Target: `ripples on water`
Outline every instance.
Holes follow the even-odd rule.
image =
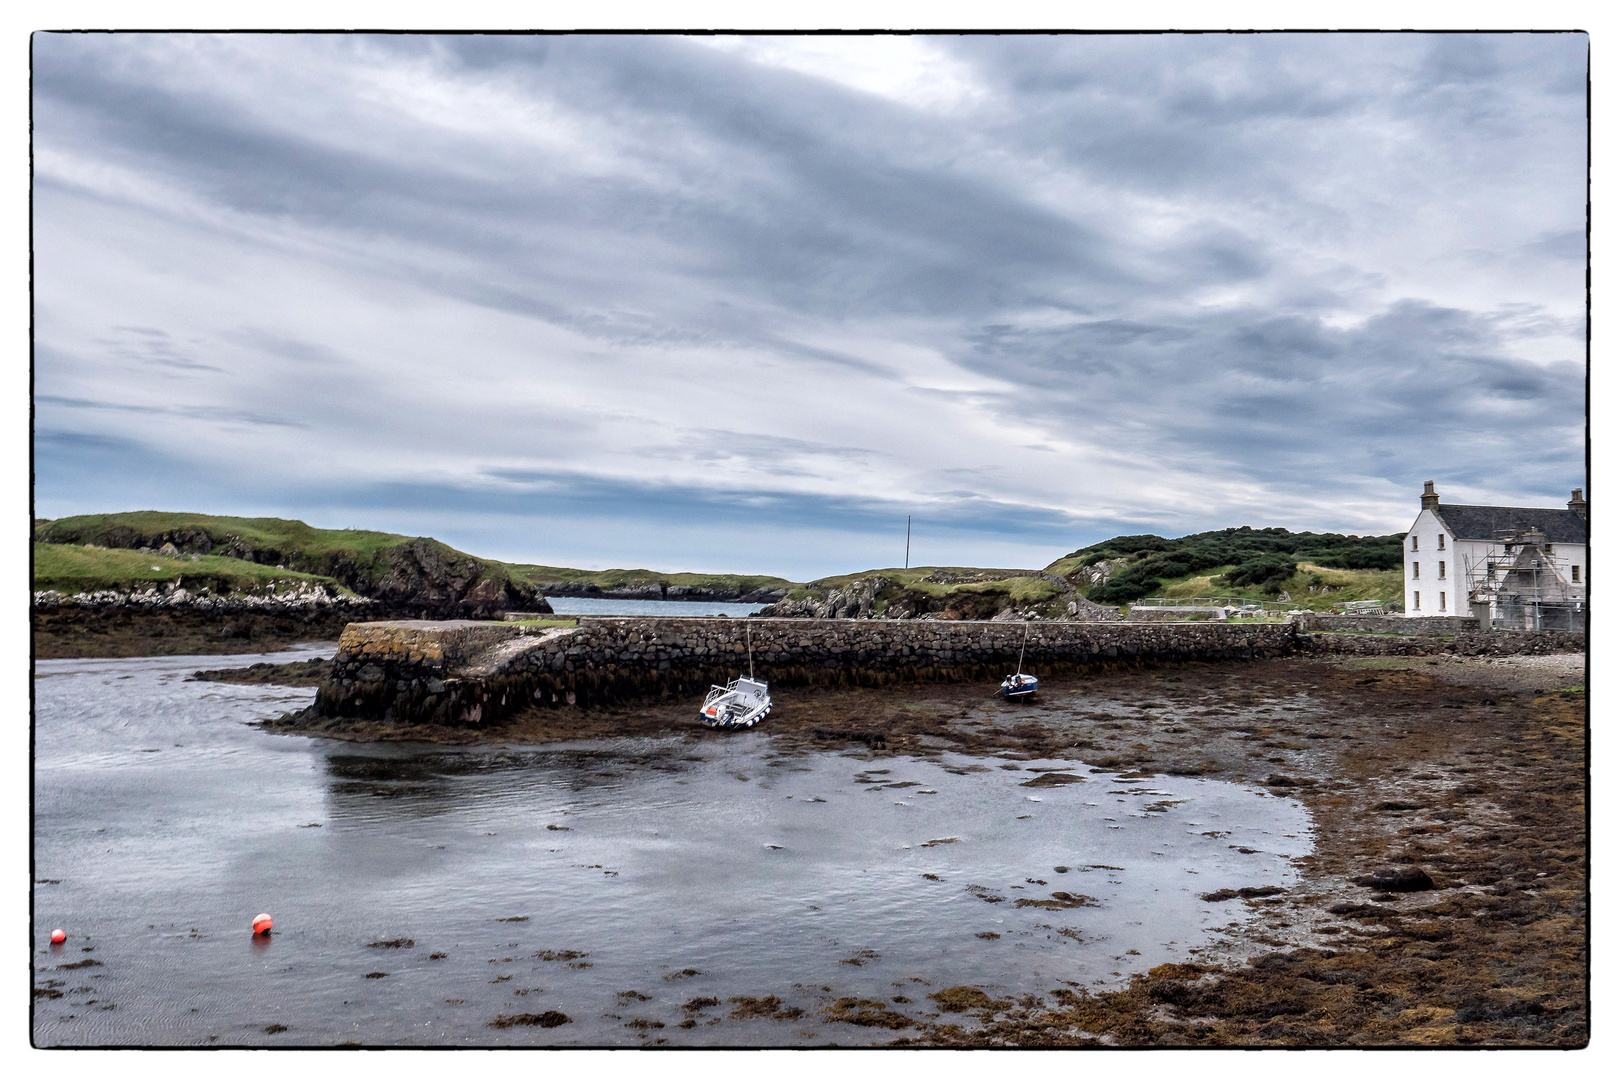
[[[1224,782],[1164,777],[1124,786],[1073,761],[1020,762],[1010,771],[997,758],[863,759],[831,752],[776,756],[767,730],[529,748],[372,746],[263,733],[252,722],[308,703],[314,691],[186,681],[204,658],[42,661],[36,686],[36,930],[68,929],[66,946],[35,948],[36,989],[35,1033],[38,1044],[614,1044],[803,1045],[884,1041],[904,1033],[821,1022],[816,1010],[842,995],[913,1002],[890,1007],[922,1016],[931,991],[971,983],[997,995],[1116,984],[1123,976],[1177,958],[1241,912],[1197,900],[1212,889],[1293,882],[1291,858],[1309,850],[1309,820],[1299,804]],[[797,1021],[723,1020],[731,1004],[699,1010],[695,1027],[680,1029],[686,1001],[774,994],[805,1012]],[[573,1019],[562,1027],[487,1028],[496,1015],[553,1010]],[[1015,904],[1058,891],[1095,897],[1100,906],[1052,910]],[[1088,783],[1029,789],[1031,768],[1073,767]],[[308,658],[320,650],[206,659],[206,666]],[[272,939],[252,939],[247,924],[262,909],[276,917]],[[368,943],[405,938],[412,948],[367,948]]]

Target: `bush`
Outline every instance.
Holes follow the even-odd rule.
[[[1277,554],[1270,554],[1251,559],[1240,564],[1224,576],[1224,580],[1231,586],[1239,588],[1254,586],[1267,593],[1277,593],[1284,583],[1296,573],[1297,564],[1291,556]]]

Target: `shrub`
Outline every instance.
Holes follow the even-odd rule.
[[[1297,565],[1292,557],[1279,554],[1269,554],[1245,561],[1224,575],[1224,580],[1233,587],[1240,588],[1254,586],[1267,593],[1277,593],[1288,579],[1294,575]]]

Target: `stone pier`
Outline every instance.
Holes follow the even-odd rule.
[[[330,680],[319,689],[313,716],[379,719],[396,724],[490,725],[529,705],[559,706],[699,696],[710,685],[748,673],[750,642],[755,674],[778,687],[999,679],[1010,672],[1024,649],[1023,669],[1040,676],[1106,668],[1197,661],[1243,661],[1298,654],[1404,655],[1419,654],[1497,655],[1585,650],[1585,635],[1507,632],[1395,637],[1369,633],[1308,632],[1294,623],[1124,623],[1048,621],[1025,623],[926,620],[758,619],[583,616],[577,628],[558,629],[472,621],[404,621],[349,624],[342,637]]]

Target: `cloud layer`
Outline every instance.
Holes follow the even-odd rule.
[[[1215,35],[861,38],[122,35],[34,37],[37,497],[41,515],[146,507],[300,515],[317,524],[428,532],[479,552],[542,563],[768,571],[798,578],[898,562],[907,513],[916,516],[915,562],[1035,565],[1115,531],[1179,532],[1241,523],[1370,532],[1404,529],[1423,478],[1454,500],[1549,503],[1584,480],[1586,40],[1582,35]]]

